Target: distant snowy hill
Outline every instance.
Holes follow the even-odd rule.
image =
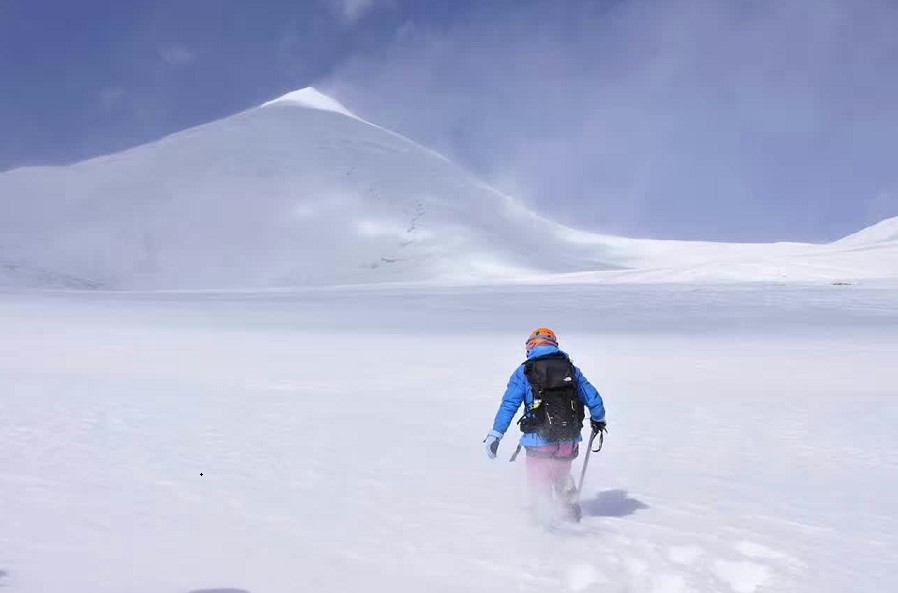
[[[203,125],[124,152],[63,167],[23,168],[0,174],[0,286],[32,287],[172,289],[294,286],[419,281],[477,282],[555,276],[586,281],[659,281],[877,278],[898,275],[897,218],[830,245],[738,245],[628,239],[578,232],[543,218],[484,184],[443,157],[399,135],[358,118],[333,99],[309,87],[223,120]]]
[[[853,234],[837,242],[838,245],[846,246],[850,245],[871,246],[894,246],[898,245],[898,217],[894,217],[880,222],[859,232]]]

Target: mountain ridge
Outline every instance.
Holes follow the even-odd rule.
[[[0,175],[0,285],[38,287],[98,287],[122,289],[207,289],[435,281],[455,283],[500,282],[586,274],[594,281],[729,281],[782,279],[807,280],[887,276],[896,253],[888,241],[872,240],[883,232],[865,230],[830,244],[735,244],[623,238],[575,230],[545,218],[483,182],[447,158],[399,134],[358,117],[338,102],[310,86],[223,119],[184,130],[147,144],[66,166],[20,168]],[[857,255],[858,247],[868,245],[881,257]],[[891,229],[898,223],[885,222],[870,228]]]

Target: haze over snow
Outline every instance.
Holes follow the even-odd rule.
[[[525,208],[519,201],[492,189],[437,153],[357,117],[337,101],[313,88],[304,88],[241,113],[127,151],[66,166],[21,168],[0,175],[0,283],[10,286],[48,286],[162,289],[298,286],[420,281],[477,283],[515,280],[601,282],[762,281],[852,280],[893,277],[898,273],[898,243],[894,235],[895,219],[830,245],[788,244],[753,245],[629,239],[572,230]]]

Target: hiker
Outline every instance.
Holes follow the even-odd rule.
[[[592,430],[598,434],[606,430],[603,400],[596,389],[571,362],[567,354],[559,349],[557,337],[550,328],[538,328],[531,333],[526,342],[527,360],[517,368],[511,377],[495,418],[492,429],[485,439],[487,455],[493,460],[496,456],[499,444],[521,404],[525,406],[524,414],[518,422],[523,433],[519,446],[525,447],[528,483],[534,498],[537,513],[542,516],[560,511],[565,518],[575,521],[580,520],[579,494],[570,473],[572,461],[578,456],[585,407],[589,408]]]

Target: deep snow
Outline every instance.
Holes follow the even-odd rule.
[[[303,291],[208,293],[0,293],[0,576],[9,593],[136,592],[175,593],[214,588],[235,588],[257,593],[297,591],[407,591],[796,592],[887,591],[898,576],[898,435],[898,366],[898,287],[740,285],[736,286],[574,286],[541,287],[320,289]],[[509,375],[523,354],[523,338],[535,325],[550,325],[607,402],[610,433],[604,451],[593,458],[585,489],[585,520],[580,528],[550,534],[526,521],[522,463],[507,464],[515,436],[510,432],[495,463],[486,459],[481,446]]]

